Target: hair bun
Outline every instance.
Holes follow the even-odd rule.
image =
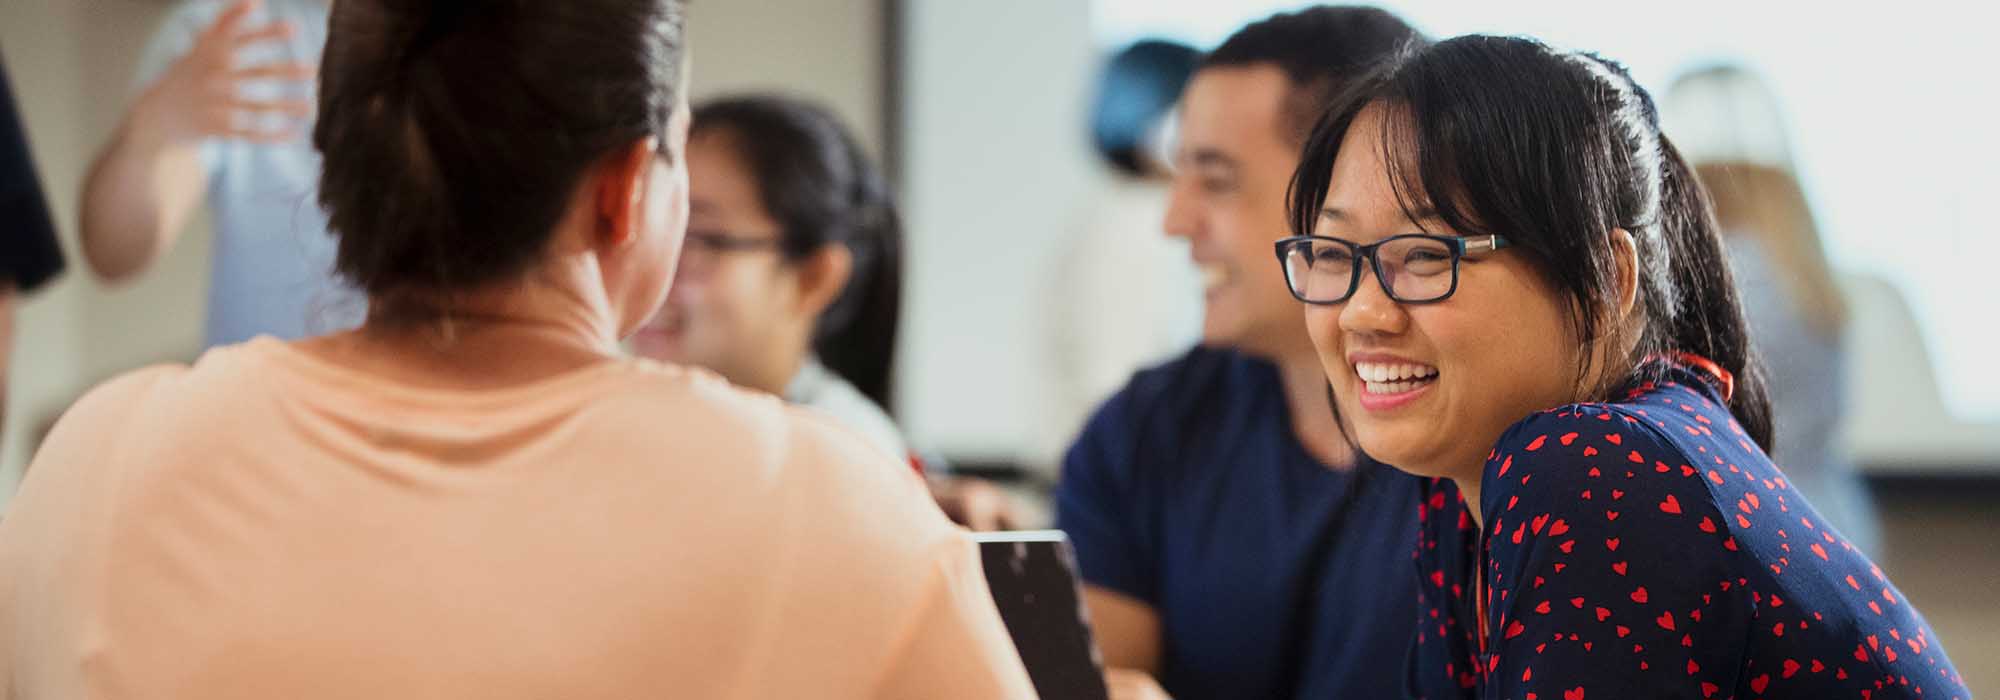
[[[392,0],[403,9],[404,30],[397,33],[405,39],[400,54],[406,62],[426,53],[441,40],[459,30],[475,12],[493,8],[497,3],[484,0]]]
[[[322,157],[319,199],[339,240],[335,270],[378,300],[455,291],[509,277],[533,264],[566,208],[575,179],[606,154],[649,136],[668,142],[671,116],[682,99],[678,78],[683,49],[681,0],[338,0],[331,8],[313,144]]]

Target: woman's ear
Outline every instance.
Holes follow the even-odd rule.
[[[799,309],[804,315],[815,317],[822,313],[838,298],[852,276],[853,254],[846,244],[832,243],[823,246],[799,262]]]
[[[1613,281],[1616,304],[1616,321],[1621,323],[1631,319],[1637,304],[1639,263],[1635,237],[1625,228],[1615,228],[1608,235],[1616,269]]]
[[[660,155],[657,137],[647,137],[610,156],[602,167],[598,181],[595,244],[612,248],[621,247],[637,239],[644,224],[643,204],[652,162]]]

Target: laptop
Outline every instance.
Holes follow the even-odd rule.
[[[985,574],[996,603],[1038,694],[1046,700],[1108,700],[1101,662],[1084,612],[1073,553],[1063,532],[1054,530],[974,533],[981,550]]]

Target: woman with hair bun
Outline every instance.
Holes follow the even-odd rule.
[[[679,0],[341,0],[332,7],[313,142],[324,162],[319,194],[338,242],[337,272],[369,296],[368,320],[356,330],[292,342],[264,338],[211,350],[192,366],[158,366],[113,379],[79,401],[52,431],[0,530],[0,685],[14,698],[803,698],[1018,698],[1034,693],[982,578],[976,545],[942,516],[907,468],[826,421],[701,372],[625,358],[619,345],[666,296],[687,220],[685,39]]]

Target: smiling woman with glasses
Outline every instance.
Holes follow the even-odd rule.
[[[1275,248],[1332,388],[1341,424],[1367,453],[1406,472],[1430,477],[1419,510],[1420,619],[1410,668],[1411,694],[1424,698],[1935,698],[1970,697],[1928,625],[1882,572],[1817,514],[1769,458],[1769,405],[1705,192],[1659,125],[1650,97],[1614,62],[1517,38],[1469,36],[1414,51],[1323,117],[1304,149],[1291,192],[1292,237]]]

